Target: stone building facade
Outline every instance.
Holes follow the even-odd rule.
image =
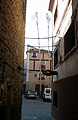
[[[23,72],[24,54],[24,35],[25,29],[24,31],[25,25],[25,19],[26,1],[24,0],[14,0],[16,1],[10,0],[0,0],[0,120],[20,120],[21,114],[21,102],[22,90],[23,76]]]
[[[42,71],[41,73],[42,69],[47,69],[51,70],[52,68],[52,64],[51,51],[47,52],[49,51],[47,50],[40,49],[40,51],[39,53],[39,49],[36,48],[32,46],[28,46],[27,55],[27,77],[26,82],[27,86],[27,90],[36,91],[38,95],[43,93],[45,87],[50,87],[51,89],[52,83],[51,85],[52,81],[52,77],[51,76],[47,76],[43,75]],[[40,76],[40,72],[41,74],[41,79]]]
[[[53,59],[54,57],[53,64],[53,70],[57,71],[58,72],[58,76],[57,77],[53,76],[52,90],[52,116],[54,120],[77,120],[78,118],[78,81],[78,0],[51,0],[50,2],[49,11],[50,9],[52,13],[53,27],[53,36],[57,36],[54,38],[53,37],[53,41],[54,45],[57,41],[57,45],[53,52]]]

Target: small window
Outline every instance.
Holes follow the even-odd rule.
[[[71,49],[75,46],[75,28],[74,21],[73,21],[69,28],[64,37],[64,55],[66,56]]]
[[[33,52],[35,53],[32,53],[32,57],[37,57],[37,53]]]

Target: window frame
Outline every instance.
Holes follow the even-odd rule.
[[[32,55],[33,58],[36,58],[37,57],[37,53],[35,52],[33,52]]]
[[[64,41],[64,59],[65,59],[77,48],[78,44],[77,31],[77,26],[76,13],[74,14],[76,15],[73,15],[71,24],[70,25],[67,31],[68,31],[72,24],[74,24],[74,44],[72,48],[65,54],[65,38]],[[67,33],[67,32],[66,31],[66,33]],[[66,34],[65,33],[65,35],[66,35]],[[64,37],[65,37],[65,36],[64,35]]]

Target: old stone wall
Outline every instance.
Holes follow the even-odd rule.
[[[16,1],[10,0],[4,0],[6,1],[0,0],[0,90],[1,96],[0,94],[1,107],[3,104],[6,108],[5,111],[5,120],[19,120],[20,118],[21,99],[22,91],[23,73],[23,68],[24,50],[24,28],[25,24],[24,17],[25,19],[23,12],[23,1],[21,0],[14,0]],[[3,116],[0,120],[3,119],[4,119]],[[17,111],[17,115],[16,113]]]

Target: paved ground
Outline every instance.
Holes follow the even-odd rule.
[[[45,102],[41,99],[39,99],[39,98],[35,100],[27,99],[24,97],[23,96],[22,103],[22,113],[21,117],[22,115],[21,120],[52,120],[51,117],[51,102]]]

